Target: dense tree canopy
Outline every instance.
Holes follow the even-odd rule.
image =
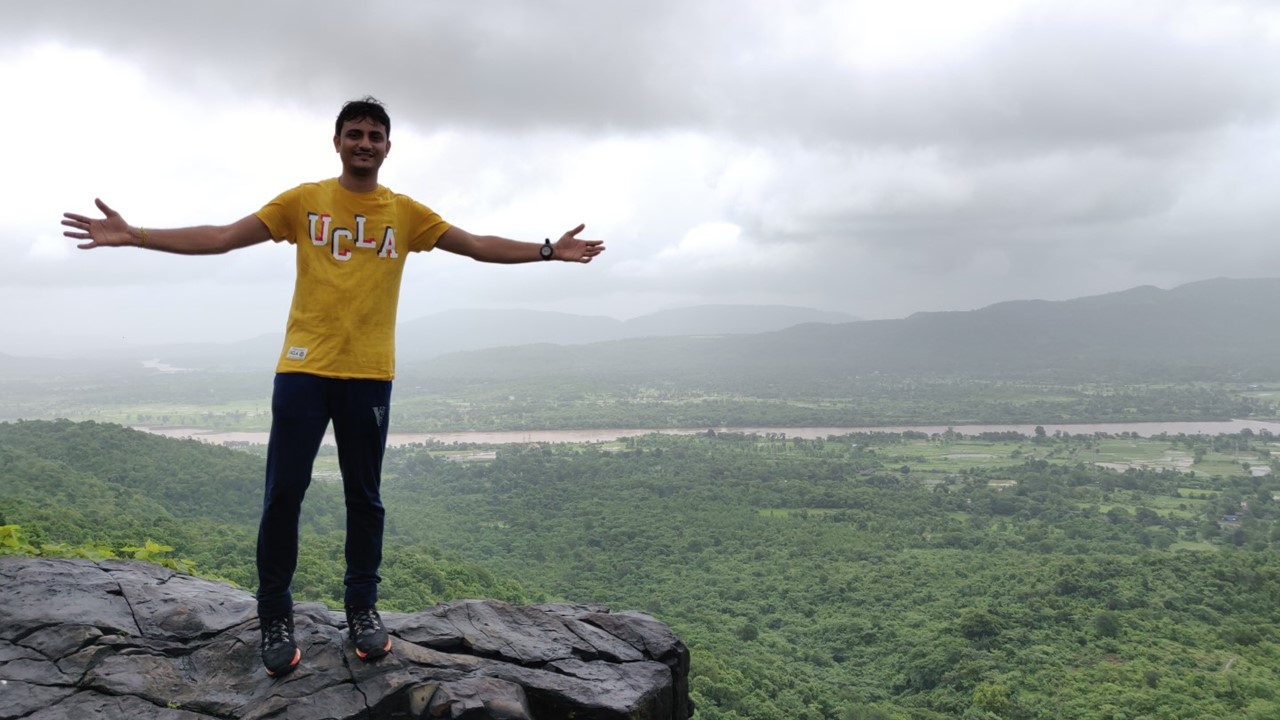
[[[417,609],[449,598],[487,596],[522,601],[560,599],[647,610],[671,625],[691,647],[698,717],[711,719],[1146,718],[1268,718],[1280,715],[1280,563],[1275,552],[1280,483],[1243,465],[1268,466],[1273,437],[1253,436],[1138,438],[880,433],[805,440],[727,433],[694,436],[644,436],[606,445],[514,445],[497,447],[494,459],[478,461],[466,446],[419,446],[389,450],[383,495],[390,512],[383,592],[388,608]],[[152,437],[107,424],[0,423],[0,525],[19,525],[32,551],[97,544],[119,553],[151,536],[206,573],[252,586],[252,543],[262,459],[250,453]],[[341,499],[329,481],[317,480],[308,499],[304,547],[296,588],[301,599],[340,599]],[[1117,449],[1194,461],[1189,472],[1140,463],[1120,472],[1099,465]]]

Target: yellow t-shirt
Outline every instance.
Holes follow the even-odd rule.
[[[399,291],[406,254],[431,250],[449,225],[425,205],[381,186],[365,194],[344,190],[336,178],[302,185],[282,193],[256,213],[277,241],[288,241],[296,246],[296,280],[283,348],[276,372],[298,372],[327,377],[391,380],[394,376],[394,339]]]

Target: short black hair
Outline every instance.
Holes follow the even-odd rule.
[[[346,122],[366,119],[383,124],[388,138],[391,130],[390,120],[386,110],[382,103],[372,96],[366,96],[358,100],[352,100],[345,103],[337,117],[335,125],[335,136],[341,135],[343,126]]]

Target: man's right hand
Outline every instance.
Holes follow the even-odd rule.
[[[100,220],[73,213],[65,213],[61,224],[74,230],[63,231],[64,236],[75,239],[89,240],[76,246],[82,249],[89,249],[101,246],[134,246],[141,245],[141,234],[132,230],[119,213],[108,206],[100,199],[95,199],[95,204],[104,215]]]

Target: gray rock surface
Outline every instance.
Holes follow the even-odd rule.
[[[265,676],[258,655],[260,638],[253,597],[245,591],[140,562],[0,557],[0,720],[199,719],[301,720],[450,718],[472,720],[686,720],[694,713],[688,695],[689,654],[667,626],[642,613],[612,613],[602,606],[558,604],[523,607],[497,601],[456,601],[414,614],[383,614],[393,638],[393,654],[370,664],[357,659],[347,639],[343,615],[318,604],[299,604],[295,610],[297,640],[305,652],[299,669],[277,681]]]

